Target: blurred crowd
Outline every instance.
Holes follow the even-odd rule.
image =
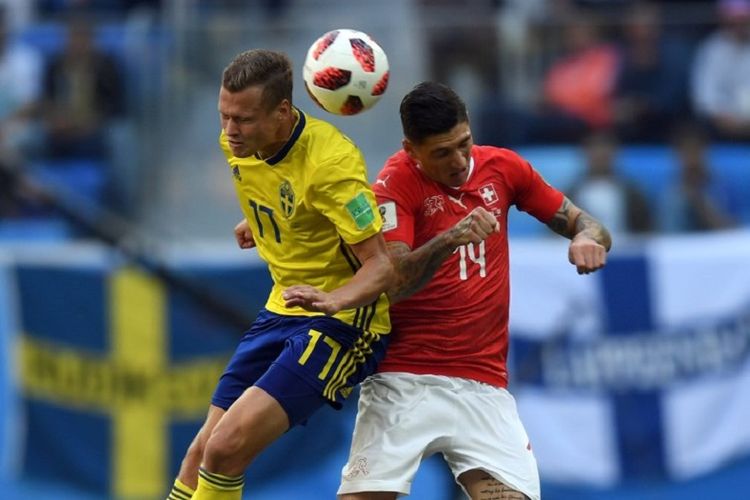
[[[750,144],[750,0],[655,1],[595,0],[412,0],[424,48],[425,76],[453,85],[469,102],[476,142],[511,147],[542,146],[560,144],[580,147],[584,173],[568,189],[570,196],[616,231],[635,233],[659,231],[699,231],[731,227],[743,222],[738,191],[717,175],[706,151],[719,143]],[[179,9],[182,2],[162,0],[0,0],[0,191],[0,223],[50,215],[49,201],[17,175],[33,170],[35,174],[65,175],[74,192],[87,196],[101,206],[127,214],[134,204],[117,179],[117,161],[132,159],[133,144],[122,140],[135,125],[128,61],[101,29],[105,22],[127,19],[132,13],[147,11],[157,17],[167,9]],[[634,180],[623,177],[617,161],[620,146],[655,144],[671,148],[677,166],[673,184],[655,200],[648,197]],[[191,3],[201,9],[261,8],[265,16],[284,17],[296,5],[294,0],[215,1],[197,0]],[[51,22],[63,35],[46,44],[29,37]]]
[[[459,3],[448,0],[417,0],[426,22],[427,55],[432,76],[459,84],[469,75],[475,86],[484,142],[508,145],[581,141],[591,130],[612,130],[623,142],[667,142],[677,126],[691,119],[704,127],[712,139],[727,141],[750,141],[750,2],[746,0],[726,0],[691,2],[602,0],[598,1],[553,0],[471,0]],[[504,64],[513,54],[519,54],[521,61]],[[521,72],[523,89],[515,88]]]
[[[113,142],[128,121],[126,64],[121,54],[102,43],[99,28],[104,19],[123,19],[132,8],[158,8],[158,2],[127,0],[1,0],[0,5],[0,152],[0,181],[0,220],[32,220],[51,216],[54,211],[49,199],[36,187],[27,183],[29,173],[49,179],[67,188],[73,197],[77,196],[98,204],[122,208],[122,200],[118,199],[118,188],[112,183]]]

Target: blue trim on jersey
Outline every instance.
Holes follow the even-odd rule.
[[[299,108],[293,107],[299,113],[299,119],[289,139],[282,148],[274,155],[270,158],[266,159],[265,162],[270,165],[274,165],[282,161],[297,141],[305,127],[306,121],[305,115]]]

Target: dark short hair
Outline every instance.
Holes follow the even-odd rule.
[[[222,86],[230,92],[239,92],[249,87],[259,85],[263,85],[263,98],[267,109],[272,109],[286,99],[291,103],[292,99],[293,79],[292,66],[288,56],[284,53],[261,49],[251,49],[237,55],[228,66],[224,69],[222,77]]]
[[[448,132],[459,123],[468,121],[468,116],[465,104],[455,91],[445,85],[434,82],[422,82],[415,86],[403,99],[400,106],[400,114],[404,136],[412,142],[420,143],[430,136]]]

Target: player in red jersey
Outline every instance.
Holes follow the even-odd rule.
[[[507,212],[513,205],[537,218],[557,233],[571,239],[568,258],[581,275],[603,267],[612,241],[606,228],[546,182],[521,156],[507,149],[473,145],[465,104],[449,87],[425,81],[404,97],[400,110],[404,132],[403,149],[390,157],[373,185],[384,221],[383,231],[398,274],[398,285],[389,292],[394,337],[377,374],[363,382],[349,462],[343,469],[339,497],[343,500],[391,500],[408,493],[421,459],[439,451],[447,461],[458,483],[472,499],[540,499],[537,465],[507,386],[509,271]]]

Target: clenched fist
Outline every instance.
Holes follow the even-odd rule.
[[[494,215],[481,207],[476,207],[472,212],[457,223],[450,231],[451,237],[453,242],[456,247],[470,243],[479,243],[488,238],[491,234],[499,231],[500,227],[499,223]]]
[[[569,259],[570,263],[576,266],[578,274],[588,274],[602,268],[606,263],[606,258],[607,252],[604,246],[598,243],[593,239],[582,234],[578,234],[571,242],[569,248]]]
[[[248,223],[246,219],[244,219],[235,226],[234,231],[235,238],[240,248],[247,249],[255,247],[254,239]]]

